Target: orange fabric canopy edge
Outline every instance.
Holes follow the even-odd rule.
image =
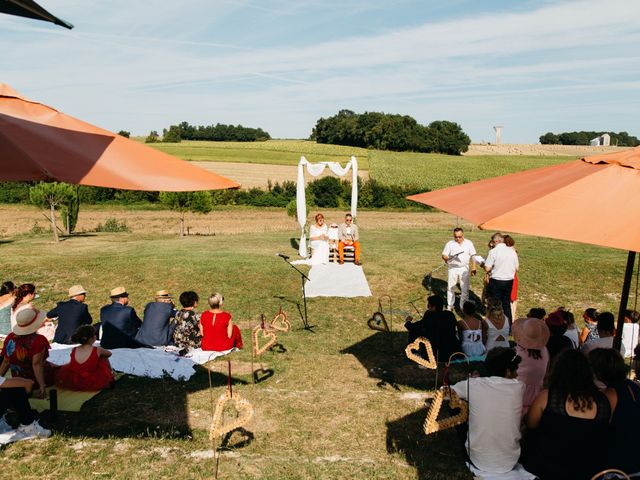
[[[635,251],[640,251],[640,188],[640,170],[634,167],[640,156],[640,148],[635,148],[614,154],[593,156],[554,166],[539,168],[411,196],[408,199],[438,208],[466,219],[479,226],[482,230],[506,231]]]
[[[123,189],[155,191],[189,191],[240,188],[238,183],[140,143],[133,141],[60,112],[53,108],[24,98],[8,85],[0,84],[0,179],[18,181],[54,180],[77,184]]]

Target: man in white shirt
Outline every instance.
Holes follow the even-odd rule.
[[[464,238],[464,232],[462,228],[458,227],[453,230],[453,239],[446,243],[442,253],[442,258],[448,266],[448,277],[447,300],[449,310],[453,310],[455,302],[455,287],[459,282],[461,291],[459,307],[461,308],[467,300],[468,302],[469,294],[470,274],[475,276],[476,272],[475,256],[476,252],[475,247],[471,241]],[[468,266],[471,261],[471,270]]]
[[[525,385],[516,379],[518,366],[521,360],[513,348],[496,347],[488,352],[485,362],[488,377],[471,378],[457,383],[451,387],[460,398],[469,402],[468,438],[465,445],[474,466],[480,470],[493,473],[506,473],[512,470],[518,461],[520,454],[520,423]]]
[[[502,305],[504,313],[507,317],[510,325],[512,324],[511,295],[515,275],[519,268],[519,261],[515,249],[504,244],[504,237],[499,233],[495,233],[492,238],[495,246],[488,254],[484,266],[485,270],[490,273],[490,279],[487,289],[487,297],[496,299],[500,301]]]

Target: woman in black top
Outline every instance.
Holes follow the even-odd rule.
[[[637,383],[626,378],[626,368],[623,357],[617,350],[599,348],[591,351],[589,357],[596,378],[605,384],[607,388],[604,392],[609,399],[612,406],[613,412],[611,423],[607,439],[607,468],[614,468],[631,473],[640,472],[640,457],[637,446],[637,439],[640,428],[640,387]]]
[[[522,443],[522,455],[521,462],[526,469],[543,480],[552,479],[588,479],[606,467],[604,456],[597,454],[584,455],[583,447],[588,444],[591,452],[600,452],[606,450],[606,441],[611,413],[611,406],[606,396],[598,390],[594,383],[592,371],[587,359],[583,354],[576,350],[565,350],[558,355],[548,379],[548,389],[542,390],[536,398],[527,415],[526,424],[530,430]]]

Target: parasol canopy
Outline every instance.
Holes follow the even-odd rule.
[[[5,84],[0,83],[0,180],[11,181],[45,181],[52,180],[76,184],[123,189],[155,191],[190,191],[238,188],[239,184],[231,180],[144,145],[77,119],[46,105],[27,99]]]

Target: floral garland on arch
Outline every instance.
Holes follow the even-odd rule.
[[[305,259],[307,256],[307,241],[305,232],[305,228],[307,221],[306,194],[306,186],[304,178],[304,172],[306,167],[307,173],[315,177],[319,176],[328,167],[332,173],[340,177],[344,177],[351,169],[352,175],[351,210],[349,211],[355,220],[357,214],[358,192],[357,173],[358,175],[358,166],[356,157],[352,156],[348,163],[343,167],[337,162],[329,162],[309,163],[303,155],[298,163],[296,201],[298,222],[302,230],[299,248],[299,255]]]

